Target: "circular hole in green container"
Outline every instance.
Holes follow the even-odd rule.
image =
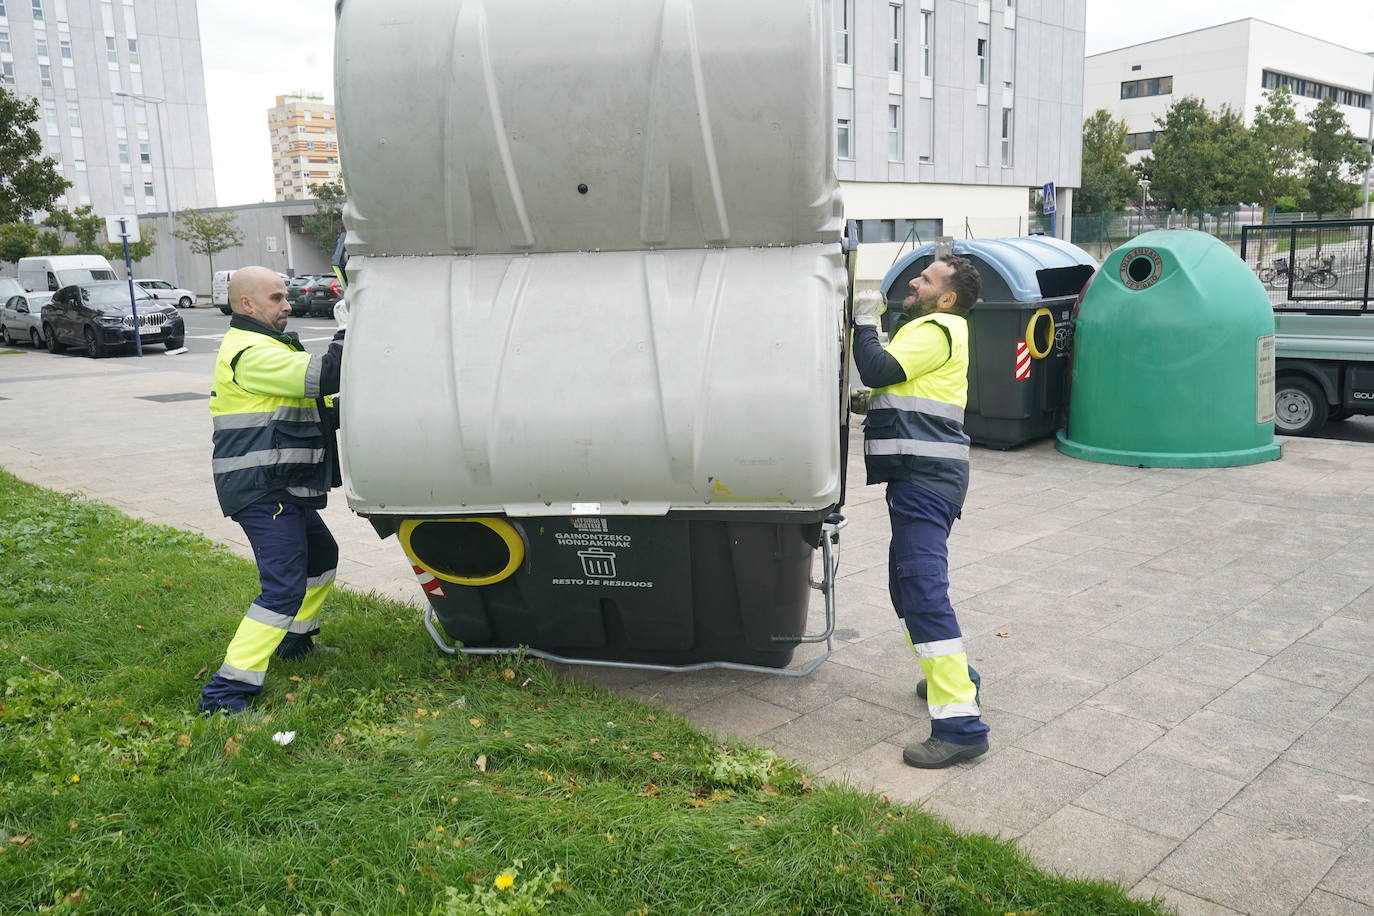
[[[1137,256],[1128,263],[1127,273],[1131,280],[1137,283],[1143,283],[1150,278],[1154,271],[1154,264],[1150,258],[1143,256]]]
[[[510,550],[504,540],[488,526],[478,523],[428,522],[416,526],[410,536],[411,547],[415,554],[432,569],[447,575],[466,578],[485,578],[501,572],[510,561]]]

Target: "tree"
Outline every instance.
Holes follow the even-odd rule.
[[[41,156],[41,137],[34,126],[38,116],[37,100],[25,100],[0,86],[0,223],[21,222],[35,212],[46,209],[71,185],[57,172],[57,163],[50,157]]]
[[[1304,173],[1310,205],[1320,217],[1328,212],[1350,210],[1361,202],[1361,189],[1345,177],[1361,174],[1368,164],[1370,155],[1351,132],[1342,114],[1331,99],[1324,98],[1307,118],[1311,129],[1306,147],[1307,163]]]
[[[28,236],[29,248],[24,255],[61,254],[99,254],[114,262],[123,261],[123,243],[107,243],[105,220],[96,214],[89,204],[73,210],[57,210],[50,213],[40,225],[52,231],[39,232],[35,229],[33,235]],[[131,260],[141,260],[150,256],[156,245],[156,226],[141,226],[139,242],[129,244]]]
[[[16,263],[20,258],[30,256],[38,239],[38,229],[26,223],[8,223],[0,226],[0,261]]]
[[[335,249],[339,233],[343,231],[342,210],[346,195],[341,176],[340,182],[326,182],[313,187],[316,197],[315,212],[302,217],[302,228],[314,237],[319,248],[328,256],[332,256]]]
[[[172,231],[173,237],[186,242],[193,253],[207,255],[209,259],[210,272],[212,283],[214,274],[213,259],[215,254],[242,244],[244,239],[233,214],[216,215],[205,211],[188,210],[177,214],[176,220],[183,227]]]
[[[1133,199],[1137,183],[1136,177],[1126,159],[1127,147],[1126,141],[1127,127],[1124,121],[1114,119],[1106,109],[1098,109],[1083,124],[1082,179],[1074,198],[1074,209],[1083,214],[1119,210]]]
[[[1266,211],[1276,206],[1280,197],[1299,197],[1303,190],[1301,168],[1309,130],[1297,116],[1288,86],[1282,85],[1265,93],[1265,103],[1256,107],[1251,132],[1253,141],[1247,163],[1244,198],[1260,204]]]
[[[1140,164],[1140,171],[1151,178],[1154,197],[1167,199],[1176,207],[1198,213],[1201,226],[1202,210],[1238,200],[1244,188],[1246,163],[1251,141],[1242,119],[1226,105],[1214,116],[1199,98],[1189,96],[1177,101],[1156,121],[1159,129],[1152,151]]]

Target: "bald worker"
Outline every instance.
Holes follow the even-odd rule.
[[[338,557],[338,545],[317,511],[326,505],[328,489],[339,484],[331,394],[338,391],[345,328],[341,325],[324,355],[309,355],[294,334],[283,333],[292,310],[281,277],[264,267],[246,267],[233,272],[228,290],[233,316],[217,356],[210,405],[213,427],[213,477],[222,512],[244,528],[259,569],[261,591],[240,623],[222,665],[202,690],[201,712],[242,712],[262,689],[270,657],[294,660],[328,648],[314,644],[322,604],[333,585]]]

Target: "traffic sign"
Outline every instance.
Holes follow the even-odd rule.
[[[1052,214],[1056,212],[1055,188],[1054,182],[1048,182],[1043,187],[1043,192],[1042,213],[1047,214]]]
[[[139,225],[137,215],[122,215],[106,216],[105,219],[108,241],[113,244],[118,244],[125,240],[125,236],[127,232],[127,242],[136,243],[140,241]]]

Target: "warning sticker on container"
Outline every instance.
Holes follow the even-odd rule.
[[[1031,376],[1031,356],[1028,345],[1023,341],[1016,341],[1015,347],[1014,380],[1028,380]]]
[[[1268,424],[1274,422],[1275,400],[1275,336],[1271,334],[1257,338],[1257,364],[1256,369],[1257,389],[1257,424]]]

